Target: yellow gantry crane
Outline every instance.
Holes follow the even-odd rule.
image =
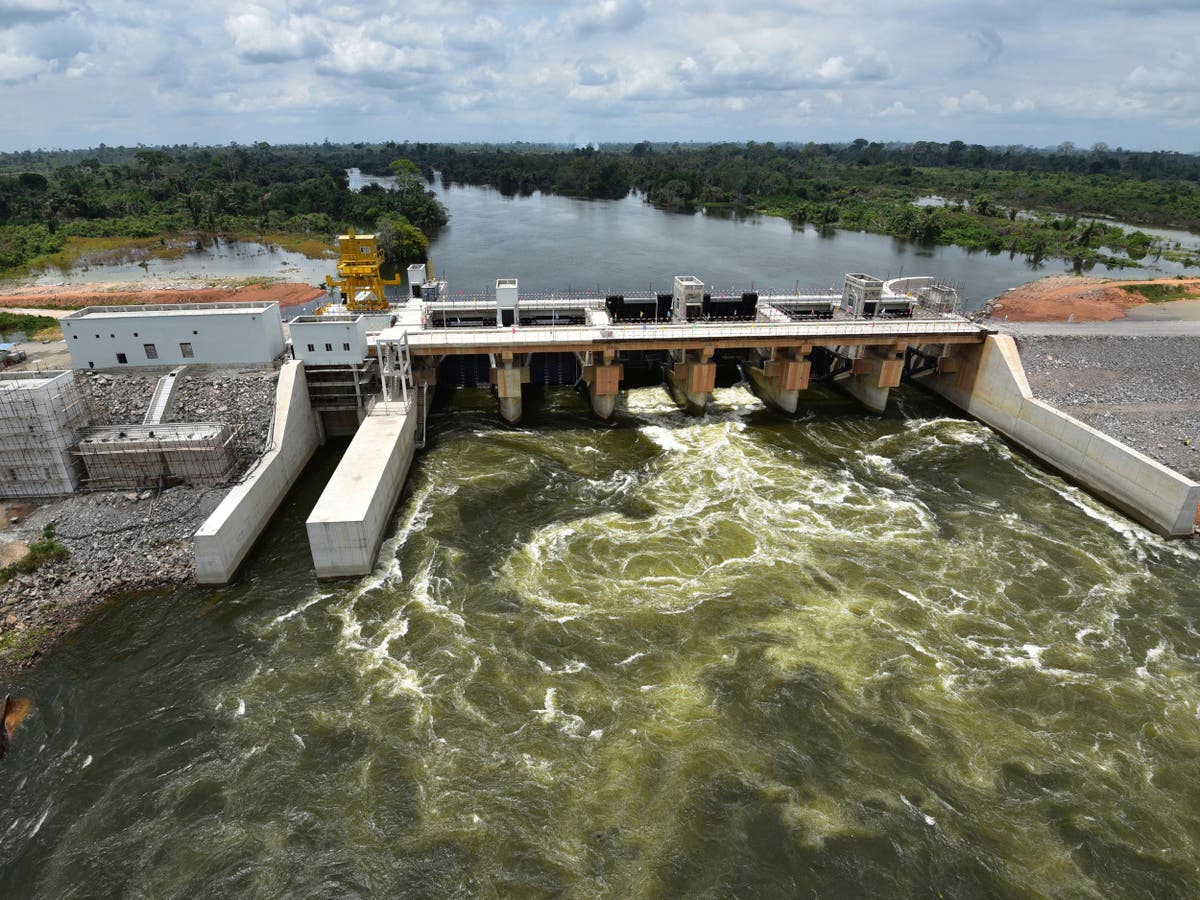
[[[339,254],[337,265],[338,278],[326,276],[327,287],[340,289],[349,310],[357,312],[386,312],[389,308],[384,289],[385,285],[398,285],[401,280],[398,275],[390,280],[384,279],[380,272],[383,261],[383,252],[379,249],[375,234],[358,235],[351,229],[349,233],[338,236]]]

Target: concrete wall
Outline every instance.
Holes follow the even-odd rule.
[[[307,390],[303,364],[292,360],[282,367],[277,387],[273,446],[260,460],[246,479],[230,491],[193,537],[196,579],[199,584],[223,584],[229,582],[317,447],[318,433]]]
[[[964,357],[957,360],[958,372],[930,376],[923,383],[1115,506],[1160,533],[1172,536],[1190,536],[1200,500],[1200,485],[1032,396],[1016,347],[1010,335],[990,335],[982,345],[970,348]]]
[[[282,354],[284,349],[283,331],[278,304],[202,304],[87,308],[63,317],[61,324],[74,369],[120,368],[144,366],[176,366],[184,364],[267,364]],[[185,344],[190,345],[192,356],[185,356]],[[145,345],[153,345],[155,356],[151,356]]]
[[[414,455],[415,415],[387,411],[381,402],[364,420],[306,523],[316,574],[321,579],[366,575],[373,569],[384,531],[401,491]]]

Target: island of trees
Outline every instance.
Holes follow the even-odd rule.
[[[1200,157],[1178,153],[1130,151],[1099,144],[1085,150],[1065,144],[1051,150],[930,142],[890,145],[860,139],[846,144],[637,144],[569,149],[527,144],[496,146],[417,143],[140,147],[0,154],[0,269],[11,274],[135,242],[164,253],[207,235],[265,240],[315,256],[328,251],[334,234],[348,226],[375,228],[394,263],[423,258],[431,235],[447,221],[447,213],[427,186],[433,180],[489,186],[511,196],[539,191],[589,198],[622,198],[634,190],[652,204],[679,212],[732,210],[782,216],[799,225],[866,230],[914,241],[949,244],[1031,259],[1063,258],[1083,270],[1098,262],[1132,266],[1159,255],[1197,265],[1196,250],[1152,238],[1135,226],[1170,226],[1200,231]],[[350,191],[346,171],[350,168],[395,177],[394,184]]]

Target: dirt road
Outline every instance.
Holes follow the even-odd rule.
[[[1073,315],[1075,322],[1113,321],[1125,318],[1129,309],[1145,304],[1147,300],[1136,292],[1139,286],[1150,284],[1166,284],[1188,288],[1193,295],[1200,296],[1200,278],[1179,279],[1175,278],[1128,280],[1118,281],[1071,275],[1057,275],[1041,279],[1010,290],[993,301],[993,319],[1017,322],[1048,322],[1065,321]]]

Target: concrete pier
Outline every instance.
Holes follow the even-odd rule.
[[[277,386],[272,445],[244,480],[233,488],[193,536],[196,581],[200,584],[225,584],[229,582],[318,446],[318,428],[311,406],[302,362],[292,360],[282,367]]]
[[[1200,500],[1200,485],[1097,430],[1033,397],[1013,339],[1007,335],[989,335],[981,345],[954,348],[954,355],[941,360],[937,370],[921,382],[1060,471],[1102,499],[1161,534],[1169,536],[1191,536]]]
[[[716,365],[712,360],[713,347],[702,347],[697,350],[682,350],[675,353],[676,360],[667,374],[667,386],[675,402],[684,408],[689,415],[700,416],[704,414],[715,385]]]
[[[800,392],[808,388],[812,363],[805,355],[811,351],[811,345],[794,348],[777,348],[765,351],[761,366],[747,365],[746,371],[755,393],[770,407],[789,415],[797,413]]]
[[[326,579],[365,575],[372,571],[385,528],[400,494],[414,455],[417,415],[400,405],[379,402],[364,420],[307,521],[306,526],[317,578]]]
[[[495,357],[489,373],[490,382],[494,387],[498,398],[501,417],[509,424],[515,424],[520,421],[522,414],[522,385],[530,382],[530,368],[525,362],[527,357],[509,352],[504,352]]]
[[[882,414],[886,409],[890,388],[899,386],[904,369],[904,343],[899,343],[896,348],[859,347],[860,354],[853,362],[853,368],[849,376],[835,382],[840,387],[860,402],[868,411]]]
[[[613,412],[620,389],[620,382],[624,375],[624,366],[614,362],[615,351],[606,351],[601,353],[588,352],[582,355],[583,379],[587,386],[593,412],[602,420],[607,420]]]

